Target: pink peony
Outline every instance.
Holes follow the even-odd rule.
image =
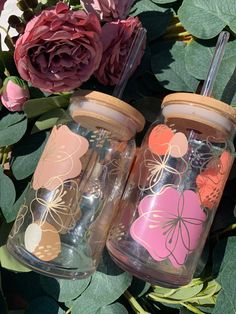
[[[93,14],[87,14],[82,11],[71,11],[66,4],[59,2],[54,9],[42,11],[40,15],[32,19],[27,25],[24,34],[17,40],[15,50],[15,62],[21,77],[27,81],[31,82],[33,86],[37,87],[46,92],[57,92],[68,91],[80,86],[84,81],[88,80],[93,73],[98,68],[101,58],[102,50],[102,46],[100,38],[101,28],[98,18]]]
[[[136,32],[139,27],[141,27],[141,23],[137,17],[130,17],[126,20],[118,20],[120,21],[106,23],[102,28],[102,35],[101,37],[103,45],[103,52],[102,59],[100,65],[98,69],[95,73],[96,78],[104,85],[113,85],[117,84],[121,74],[123,68],[131,45]],[[145,44],[144,44],[138,55],[132,71],[130,74],[130,77],[140,63],[143,55],[144,54]]]
[[[83,0],[80,1],[86,11],[91,13],[95,13],[101,20],[106,21],[110,21],[116,19],[122,18],[126,18],[134,0]]]
[[[10,111],[21,111],[24,104],[30,97],[29,91],[27,86],[25,82],[22,80],[16,77],[8,77],[4,82],[1,94],[1,101],[4,106]]]

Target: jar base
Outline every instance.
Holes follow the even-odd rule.
[[[11,245],[10,240],[7,243],[7,248],[10,254],[19,262],[23,265],[36,272],[43,275],[54,278],[74,280],[79,279],[84,279],[92,275],[96,271],[96,267],[93,268],[87,271],[82,271],[76,268],[67,268],[57,265],[53,265],[52,263],[48,262],[41,261],[36,257],[31,254],[23,247],[19,246]]]
[[[124,254],[109,244],[107,245],[109,253],[112,259],[119,267],[135,276],[140,279],[148,282],[153,285],[158,285],[163,287],[175,289],[186,285],[193,279],[182,275],[176,275],[171,273],[159,271],[157,269],[151,268],[144,262],[137,260],[137,258],[133,257],[128,254]]]

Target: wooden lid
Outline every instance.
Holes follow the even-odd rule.
[[[196,105],[203,108],[216,112],[228,119],[235,125],[236,125],[236,111],[234,108],[227,104],[223,102],[210,97],[204,96],[198,94],[188,93],[174,93],[169,95],[164,98],[162,103],[162,107],[165,107],[171,104],[177,103],[179,104],[183,104]]]
[[[71,101],[70,111],[72,118],[76,121],[88,127],[97,128],[97,127],[104,128],[109,130],[117,136],[121,137],[122,139],[126,138],[126,140],[132,137],[138,132],[142,131],[145,123],[145,120],[142,114],[134,108],[125,102],[115,97],[100,92],[94,91],[82,90],[72,95],[70,103]],[[86,101],[91,103],[94,105],[86,108],[86,107]],[[82,102],[85,102],[85,106],[84,107]]]

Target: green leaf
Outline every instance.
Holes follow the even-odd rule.
[[[101,259],[98,269],[99,271],[95,272],[92,276],[91,282],[85,291],[73,303],[72,314],[79,314],[84,313],[89,314],[93,314],[102,307],[112,303],[118,299],[130,285],[132,280],[132,276],[118,268],[114,262],[110,258],[106,250],[105,250]]]
[[[97,311],[96,314],[129,314],[129,312],[127,310],[121,303],[115,302],[115,303],[107,305],[108,306],[104,306]]]
[[[36,299],[32,300],[25,312],[25,314],[61,314],[65,312],[59,307],[59,306],[57,302],[51,298],[46,296],[41,296],[43,297],[34,298]]]
[[[21,206],[24,202],[26,195],[26,194],[28,190],[28,184],[22,193],[21,193],[20,197],[18,197],[17,201],[14,203],[12,207],[9,207],[9,209],[3,212],[4,217],[7,223],[9,223],[15,220],[16,217]]]
[[[171,294],[170,298],[174,300],[183,300],[191,298],[197,295],[203,288],[203,284],[199,284],[199,285],[188,287],[183,287],[179,289],[175,289],[177,290],[175,292]]]
[[[161,36],[165,31],[170,22],[173,15],[173,13],[169,10],[164,11],[166,12],[151,11],[147,12],[143,12],[139,14],[139,18],[142,23],[142,25],[146,28],[147,32],[147,38],[149,42],[154,40]]]
[[[157,5],[157,4],[152,1],[148,0],[140,0],[136,2],[135,3],[132,7],[130,14],[131,15],[138,15],[143,12],[156,11],[161,12],[165,12],[167,9]]]
[[[61,124],[69,121],[70,119],[69,115],[64,110],[60,108],[56,108],[47,112],[40,116],[38,120],[36,121],[34,126],[32,130],[32,133],[52,128],[58,121],[59,119]]]
[[[235,63],[236,57],[236,40],[234,41],[228,42],[225,51],[216,79],[213,89],[213,96],[217,99],[221,100],[229,104],[236,104],[236,87],[235,89],[236,71]],[[186,67],[189,73],[199,79],[203,80],[206,78],[208,70],[210,66],[211,60],[213,56],[215,43],[203,41],[192,41],[186,48],[185,61]],[[214,46],[211,45],[214,44]],[[201,60],[201,62],[198,61]]]
[[[6,245],[0,247],[0,262],[2,267],[7,269],[10,270],[18,272],[27,272],[32,271],[21,264],[11,255],[9,253],[6,247]]]
[[[4,78],[5,69],[6,70],[7,70],[10,75],[18,75],[18,73],[15,64],[13,54],[9,51],[0,51],[0,77],[3,78]]]
[[[8,176],[4,174],[3,170],[0,166],[0,207],[4,216],[8,216],[8,212],[9,210],[13,205],[15,201],[16,193],[14,185],[12,181]]]
[[[159,81],[161,85],[170,90],[177,91],[188,91],[192,92],[196,91],[197,87],[199,83],[197,79],[190,75],[187,70],[185,64],[185,44],[181,42],[176,42],[169,50],[168,46],[152,57],[151,62],[152,70],[156,77]]]
[[[73,305],[73,309],[72,314],[81,314],[79,313],[93,314],[101,307],[111,303],[118,299],[129,286],[131,282],[131,276],[127,273],[122,273],[119,275],[113,276],[107,275],[103,273],[97,271],[92,277],[91,282],[89,286],[79,298],[75,301]]]
[[[164,4],[176,2],[178,0],[152,0],[152,2],[159,4]]]
[[[224,313],[226,308],[228,313],[236,313],[236,297],[235,299],[236,291],[236,284],[235,286],[236,278],[236,270],[235,266],[236,252],[235,248],[236,246],[236,237],[230,237],[226,239],[228,240],[221,241],[216,247],[213,255],[214,265],[213,269],[214,273],[218,272],[218,276],[216,279],[221,285],[222,289],[219,294],[214,311],[212,312],[215,314]]]
[[[212,38],[219,34],[222,29],[227,25],[236,33],[236,5],[235,1],[229,0],[190,0],[184,0],[178,12],[179,17],[181,22],[188,32],[195,36],[199,38],[206,39]]]
[[[14,146],[12,154],[12,163],[11,167],[13,174],[17,180],[21,180],[31,175],[34,171],[45,146],[46,142],[48,138],[48,134],[44,132],[39,132],[41,133],[31,135],[25,138]]]
[[[8,146],[18,142],[23,136],[25,134],[27,127],[27,119],[25,114],[16,112],[14,113],[9,113],[0,120],[0,131],[1,135],[0,138],[0,147]]]
[[[85,290],[88,286],[90,282],[91,278],[87,278],[79,280],[71,281],[73,280],[67,280],[50,278],[45,276],[41,276],[40,278],[40,282],[41,286],[46,293],[52,297],[60,302],[70,301],[74,299],[84,292]]]
[[[208,42],[201,40],[193,40],[186,46],[185,51],[185,60],[186,68],[190,75],[191,75],[198,79],[202,80],[206,78],[212,58],[214,53],[214,48],[216,47],[212,46],[214,45],[208,46]],[[198,61],[201,60],[201,62]]]
[[[25,113],[27,114],[28,118],[33,118],[39,116],[44,113],[53,109],[58,108],[67,108],[69,104],[69,101],[71,94],[67,94],[69,95],[64,95],[48,97],[43,98],[31,99],[29,100],[25,103],[23,108]]]

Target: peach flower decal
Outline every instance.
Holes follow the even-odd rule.
[[[160,155],[165,155],[169,152],[171,156],[176,158],[180,158],[186,154],[188,150],[188,142],[187,138],[184,133],[180,132],[175,133],[172,129],[167,126],[163,124],[160,124],[155,127],[154,127],[149,136],[148,141],[148,146],[151,151],[155,154]]]
[[[130,233],[133,239],[145,248],[155,261],[162,261],[168,258],[175,268],[181,267],[185,262],[188,255],[197,248],[203,228],[203,224],[206,219],[206,215],[202,210],[200,206],[200,201],[196,193],[190,190],[185,190],[183,193],[173,188],[166,188],[162,195],[152,195],[144,197],[140,202],[138,210],[140,216],[133,223],[130,230]]]
[[[220,157],[220,158],[210,160],[207,165],[205,170],[200,173],[196,178],[196,182],[200,199],[203,206],[211,209],[217,206],[220,200],[230,170],[233,162],[233,159],[229,152],[224,151]]]
[[[34,174],[33,180],[32,187],[36,190],[40,188],[45,188],[51,191],[55,189],[62,184],[65,180],[77,177],[80,173],[82,169],[80,158],[88,151],[89,143],[87,139],[79,135],[74,133],[67,127],[68,126],[63,125],[58,127],[54,127],[40,159],[38,165]]]

